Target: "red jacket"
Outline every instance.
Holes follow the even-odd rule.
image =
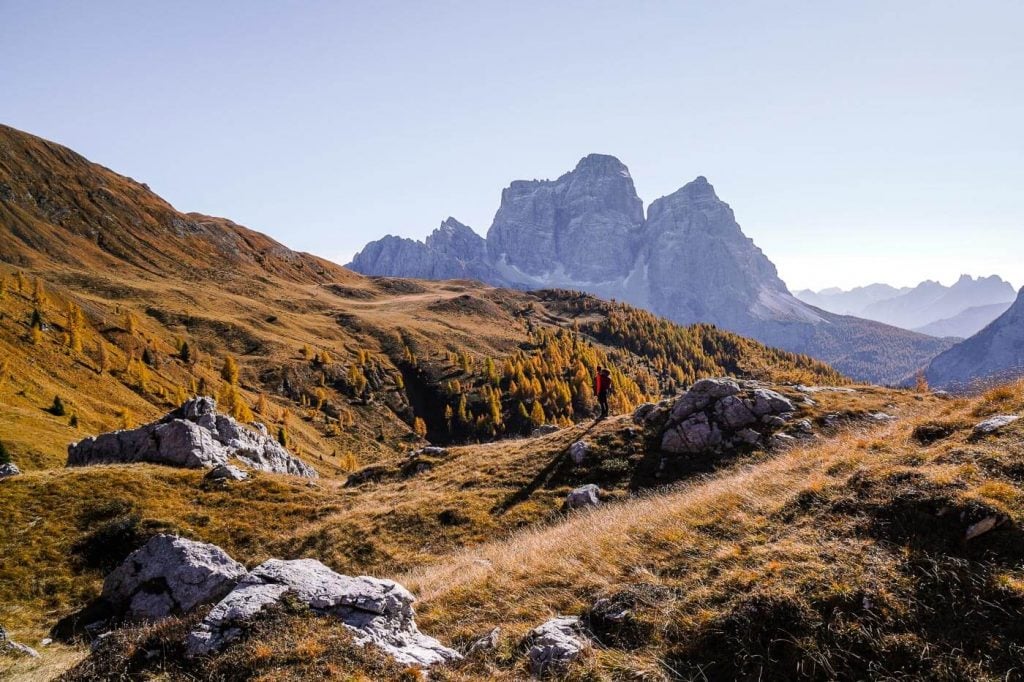
[[[602,374],[598,373],[595,377],[594,385],[596,394],[599,394],[609,389],[611,382],[610,377],[607,377]]]

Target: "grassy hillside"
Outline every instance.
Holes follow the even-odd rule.
[[[871,426],[859,421],[782,454],[755,456],[650,495],[626,496],[627,488],[608,484],[613,502],[595,510],[565,517],[554,512],[553,500],[576,480],[553,478],[552,487],[539,486],[517,505],[532,524],[497,540],[491,528],[459,549],[442,537],[410,569],[385,571],[419,594],[418,621],[423,630],[462,647],[497,626],[502,628],[497,649],[471,656],[462,665],[432,671],[432,680],[523,679],[527,676],[519,640],[532,627],[555,614],[582,614],[596,645],[566,672],[566,680],[626,679],[904,679],[983,680],[1011,679],[1022,663],[1019,648],[1024,601],[1019,529],[1024,510],[1018,479],[1024,463],[1024,429],[1018,423],[993,436],[973,437],[970,428],[986,415],[1024,412],[1023,385],[1000,388],[974,400],[948,401],[878,390],[829,397],[868,410],[887,400],[901,419]],[[172,651],[190,622],[173,620],[156,627],[123,631],[110,649],[83,664],[70,679],[161,670],[169,679],[236,677],[268,679],[412,679],[408,673],[350,644],[343,629],[330,621],[286,609],[270,613],[252,638],[195,667],[181,668]],[[381,483],[362,492],[379,512],[371,537],[402,551],[426,539],[421,529],[406,524],[418,504],[421,518],[468,478],[488,478],[496,471],[535,472],[584,427],[540,440],[466,447],[420,479]],[[586,435],[602,445],[597,460],[604,461],[629,439],[629,421],[619,418]],[[343,536],[332,535],[321,545],[306,545],[295,555],[322,556]],[[967,541],[967,528],[990,517],[996,520],[995,529]],[[168,656],[148,663],[140,652],[163,647]],[[330,516],[310,522],[319,537],[331,524]],[[354,561],[346,551],[332,560],[342,571]],[[381,506],[404,498],[393,519]],[[267,495],[263,482],[248,494]],[[464,524],[479,523],[471,509]]]
[[[0,150],[0,442],[25,474],[0,481],[0,620],[16,639],[35,645],[57,621],[97,596],[104,573],[153,533],[169,531],[218,544],[250,567],[269,557],[319,558],[337,571],[397,578],[417,593],[421,629],[459,647],[500,625],[499,647],[431,675],[440,680],[521,679],[526,675],[520,641],[525,632],[555,613],[582,614],[597,646],[566,673],[570,679],[1004,679],[1019,667],[1024,578],[1016,528],[1024,511],[1018,488],[1024,457],[1020,423],[996,435],[974,439],[969,427],[987,414],[1024,411],[1019,384],[961,401],[874,387],[849,387],[837,372],[806,357],[784,353],[705,325],[682,328],[637,310],[569,291],[510,292],[467,282],[422,282],[358,276],[223,220],[178,213],[143,186],[42,140],[2,127]],[[72,667],[66,678],[265,679],[415,679],[371,650],[356,649],[338,624],[289,607],[269,613],[253,637],[200,664],[181,664],[177,642],[196,615],[150,627],[124,629],[94,658],[83,644],[47,646],[39,662],[0,658],[0,675],[43,680]],[[66,445],[84,436],[155,418],[196,392],[213,394],[238,418],[263,420],[324,475],[314,482],[267,474],[224,488],[202,482],[202,473],[145,464],[64,469]],[[814,429],[792,450],[664,458],[656,437],[623,415],[639,402],[678,392],[698,377],[727,374],[763,380],[791,398]],[[613,367],[615,418],[593,423],[590,378],[598,364]],[[605,504],[593,512],[567,516],[559,511],[566,492],[583,483],[599,484]],[[572,465],[566,452],[581,437],[593,447],[584,464]],[[424,439],[452,445],[445,453],[407,457]],[[966,527],[991,517],[996,529],[965,542]],[[541,423],[558,423],[562,430],[540,438],[520,438]],[[843,385],[842,390],[805,393],[796,384]],[[608,599],[628,615],[611,620],[600,598]]]
[[[61,466],[68,441],[157,417],[196,392],[219,396],[222,405],[247,421],[251,416],[286,434],[293,447],[327,475],[343,475],[354,468],[403,452],[426,436],[438,442],[463,442],[528,432],[540,422],[568,423],[589,416],[594,406],[589,381],[598,364],[613,365],[617,410],[670,391],[699,375],[723,373],[833,383],[843,379],[827,366],[710,329],[667,327],[656,339],[638,339],[646,330],[635,325],[615,338],[603,338],[595,327],[611,316],[638,315],[570,292],[528,294],[498,290],[467,282],[430,283],[362,277],[335,265],[289,249],[230,221],[179,213],[141,184],[90,162],[61,146],[0,126],[0,393],[0,437],[20,467],[34,469]],[[65,409],[47,411],[58,396]]]

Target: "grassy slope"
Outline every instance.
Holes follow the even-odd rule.
[[[655,495],[612,504],[436,558],[431,564],[395,576],[419,594],[418,617],[422,630],[461,645],[499,625],[503,628],[497,651],[471,657],[462,667],[435,670],[432,680],[521,679],[526,676],[518,641],[529,628],[554,614],[585,614],[599,596],[613,596],[633,606],[625,622],[590,621],[602,643],[568,672],[569,679],[1004,679],[1020,669],[1024,583],[1020,529],[1024,505],[1018,482],[1024,467],[1024,428],[1019,423],[996,435],[972,439],[969,427],[988,414],[1024,412],[1021,384],[969,401],[903,400],[900,422],[852,429],[779,455],[744,462]],[[191,673],[212,676],[233,672],[270,679],[298,679],[311,675],[341,679],[398,679],[402,671],[351,656],[336,624],[295,614],[277,613],[255,638]],[[187,623],[171,622],[154,631],[127,632],[116,656],[98,659],[99,668],[83,668],[82,675],[126,669],[122,655],[180,637]],[[1000,519],[997,529],[967,542],[963,534],[972,523],[990,516]]]

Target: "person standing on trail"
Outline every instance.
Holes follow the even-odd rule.
[[[597,396],[601,411],[598,419],[603,419],[607,417],[609,413],[608,398],[612,390],[612,386],[610,370],[599,366],[595,378],[595,382],[594,389]]]

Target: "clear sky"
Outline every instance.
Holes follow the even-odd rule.
[[[389,233],[422,238],[450,214],[485,234],[508,181],[559,176],[589,152],[613,153],[628,165],[645,204],[704,174],[794,289],[884,281],[903,286],[929,277],[949,284],[961,273],[1001,275],[1020,287],[1024,278],[1024,1],[1002,1],[714,2],[428,1],[112,1],[0,0],[0,122],[58,141],[106,166],[147,183],[179,209],[227,216],[300,249],[345,263],[365,242]]]

